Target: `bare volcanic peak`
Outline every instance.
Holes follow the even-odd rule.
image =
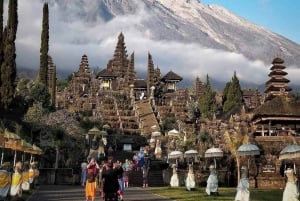
[[[291,65],[300,66],[300,46],[289,40],[260,26],[254,24],[234,14],[222,7],[217,5],[205,5],[196,0],[100,0],[96,1],[90,0],[73,0],[71,4],[65,0],[49,0],[50,5],[58,5],[64,12],[64,17],[62,20],[74,21],[79,20],[83,20],[92,25],[100,20],[103,22],[108,22],[121,15],[132,15],[141,20],[136,22],[135,27],[147,37],[155,40],[174,41],[189,43],[197,43],[206,48],[219,49],[240,54],[251,60],[259,60],[264,61],[267,66],[275,56],[280,55],[285,61],[286,65]]]

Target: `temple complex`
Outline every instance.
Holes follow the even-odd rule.
[[[247,89],[243,91],[244,104],[247,110],[243,107],[240,114],[232,114],[229,120],[217,119],[216,114],[210,119],[200,120],[194,118],[201,113],[195,110],[197,101],[205,89],[205,85],[197,76],[193,90],[183,89],[178,88],[178,84],[183,78],[171,70],[162,76],[160,69],[154,66],[152,55],[148,52],[148,60],[146,70],[146,78],[138,78],[135,71],[135,64],[134,51],[128,56],[124,39],[124,35],[120,32],[113,56],[108,62],[106,67],[97,72],[90,71],[87,54],[82,56],[78,71],[73,73],[70,86],[62,91],[56,91],[56,108],[65,108],[73,112],[85,112],[98,119],[124,136],[139,135],[145,136],[153,146],[161,146],[161,142],[151,134],[161,132],[164,120],[168,118],[175,118],[180,140],[193,139],[201,157],[207,147],[212,146],[223,148],[225,154],[229,154],[229,149],[224,140],[224,132],[238,127],[244,124],[249,125],[254,129],[250,133],[252,142],[259,146],[262,154],[258,157],[251,159],[250,180],[252,187],[267,188],[282,188],[284,184],[284,179],[280,173],[282,162],[278,160],[278,154],[286,144],[300,141],[299,135],[300,131],[300,102],[289,95],[291,88],[287,85],[289,81],[286,77],[284,62],[281,58],[275,58],[272,63],[271,71],[269,75],[270,80],[266,82],[265,90],[262,96],[258,90]],[[199,182],[203,179],[202,170],[206,168],[201,165],[195,167],[195,174]],[[225,176],[229,170],[236,168],[223,161],[219,164]],[[210,135],[213,140],[213,145],[203,141],[207,139],[199,134],[201,132]],[[222,94],[217,92],[216,99],[218,103],[222,104]],[[166,132],[161,134],[167,136]]]
[[[258,171],[256,176],[254,176],[256,181],[251,184],[259,188],[283,188],[285,184],[283,177],[283,168],[284,164],[292,161],[281,161],[278,159],[279,153],[286,145],[300,142],[300,101],[291,96],[289,93],[292,89],[286,84],[290,81],[284,77],[288,74],[282,70],[285,69],[284,62],[282,59],[277,57],[273,60],[270,75],[269,73],[270,80],[266,82],[265,93],[265,100],[263,104],[256,108],[253,112],[252,124],[255,126],[255,131],[253,134],[256,142],[263,152],[259,159],[257,159]],[[296,168],[298,168],[300,164],[298,160]]]

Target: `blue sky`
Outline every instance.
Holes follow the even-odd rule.
[[[260,25],[297,43],[300,44],[300,14],[299,10],[300,6],[300,0],[201,0],[201,3],[208,4],[215,4],[219,5],[236,14],[258,25]]]

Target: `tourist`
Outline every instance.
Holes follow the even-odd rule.
[[[120,171],[123,171],[123,174],[118,175],[119,188],[118,192],[119,200],[122,201],[123,201],[123,197],[125,188],[124,175],[123,177],[124,173],[124,169],[122,163],[121,164],[118,160],[117,163],[114,164],[114,168],[119,168],[123,169]]]
[[[9,162],[4,162],[0,167],[0,179],[1,177],[0,184],[0,199],[6,200],[8,192],[9,192],[11,184],[11,177],[10,166],[11,166]]]
[[[96,195],[97,181],[96,179],[98,175],[99,171],[100,168],[95,159],[96,158],[91,158],[90,162],[89,163],[86,168],[87,168],[87,181],[85,185],[86,187],[85,186],[86,201],[89,201],[91,197],[91,201],[95,201]]]
[[[138,155],[136,152],[133,157],[133,168],[131,169],[135,169],[138,170],[137,166],[138,168]]]
[[[149,167],[146,165],[144,165],[142,169],[143,184],[143,188],[147,188],[148,186],[148,179]]]
[[[248,168],[246,166],[242,166],[241,169],[241,178],[238,185],[237,190],[236,196],[235,197],[235,201],[249,201],[250,199],[249,183],[248,174]]]
[[[87,165],[89,165],[85,162],[82,162],[81,165],[81,185],[84,186],[85,186],[86,181],[87,177]]]
[[[172,165],[173,173],[171,177],[170,184],[171,187],[178,187],[179,185],[179,179],[178,177],[176,164],[174,164]]]
[[[286,185],[284,190],[283,195],[282,201],[299,201],[299,193],[298,188],[296,182],[297,184],[297,179],[295,175],[294,170],[290,168],[289,168],[284,172],[287,178],[287,180]]]
[[[12,176],[12,181],[10,191],[10,195],[14,197],[22,197],[22,166],[23,166],[22,162],[17,162],[14,168],[14,172]]]
[[[145,160],[145,156],[144,152],[142,148],[140,148],[140,152],[138,154],[138,162],[137,166],[138,170],[141,170],[144,165]]]
[[[218,195],[218,182],[217,173],[214,165],[210,165],[209,170],[210,168],[210,174],[207,180],[206,193],[209,195]]]
[[[131,170],[131,165],[128,159],[126,159],[124,164],[122,166],[124,172],[123,175],[124,186],[127,188],[129,187],[129,174]]]
[[[104,166],[102,172],[102,185],[101,190],[103,193],[103,199],[106,201],[114,200],[118,200],[118,190],[120,189],[119,182],[118,180],[123,173],[123,170],[118,163],[114,165],[112,160],[108,160],[108,161]]]
[[[193,165],[191,164],[189,164],[188,169],[188,174],[185,182],[186,186],[186,189],[189,191],[195,188],[195,178],[193,170]]]

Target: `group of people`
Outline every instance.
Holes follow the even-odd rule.
[[[119,199],[123,200],[124,183],[122,179],[123,175],[123,168],[119,162],[114,162],[110,158],[107,162],[103,162],[100,166],[95,159],[96,158],[91,158],[88,164],[84,162],[81,166],[82,168],[81,182],[84,187],[85,185],[85,193],[86,201],[95,201],[98,188],[102,198],[106,201],[114,201]]]
[[[0,199],[4,199],[5,200],[8,196],[22,198],[22,195],[23,191],[29,191],[31,187],[32,188],[36,181],[39,175],[39,171],[36,166],[37,166],[37,162],[32,162],[29,164],[27,163],[17,162],[13,168],[10,162],[4,162],[4,163],[0,165]]]
[[[130,160],[126,159],[124,163],[117,161],[113,161],[113,159],[109,159],[105,162],[103,162],[99,165],[95,159],[96,158],[91,158],[88,163],[84,162],[81,165],[82,170],[81,177],[81,185],[85,187],[85,191],[86,201],[95,201],[96,195],[98,190],[102,198],[106,201],[123,200],[124,189],[129,187],[129,173],[134,169],[136,164]],[[148,183],[144,182],[144,187],[148,186]]]

